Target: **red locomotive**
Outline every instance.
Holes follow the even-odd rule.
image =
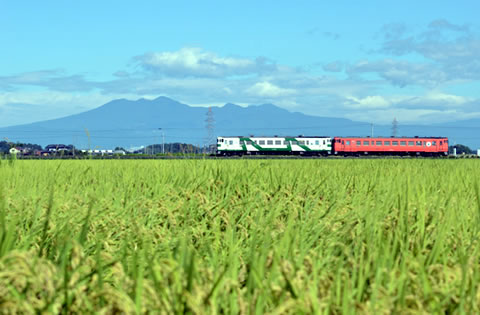
[[[332,151],[333,154],[342,155],[402,155],[425,156],[439,156],[448,154],[448,138],[444,137],[373,137],[334,137]]]

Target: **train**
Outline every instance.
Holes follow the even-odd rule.
[[[240,136],[225,136],[217,137],[217,156],[268,155],[290,155],[313,156],[361,156],[374,155],[397,156],[426,156],[431,157],[448,155],[448,137],[353,137],[305,136],[301,135],[296,137],[282,137],[278,136],[268,137],[260,137],[252,136],[248,137]]]

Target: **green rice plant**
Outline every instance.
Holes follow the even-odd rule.
[[[0,313],[136,313],[199,313],[283,313],[476,313],[480,311],[480,254],[479,245],[480,199],[478,161],[471,159],[460,160],[396,159],[374,160],[108,160],[17,161],[0,165],[0,204]]]

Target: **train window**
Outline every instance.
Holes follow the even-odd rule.
[[[281,145],[281,140],[275,140],[275,145]]]
[[[297,145],[298,145],[299,142],[295,140],[296,141],[292,141],[292,144]]]
[[[392,141],[392,145],[394,146],[398,146],[398,141]]]
[[[356,145],[359,146],[361,145],[361,141],[356,141]]]
[[[299,142],[298,140],[299,144],[304,145],[305,143],[305,141],[304,140],[300,140]]]
[[[348,139],[346,142],[346,145],[350,145],[350,141]]]
[[[273,145],[273,140],[267,140],[267,145]]]
[[[443,143],[442,141],[439,141],[439,142],[440,147]]]
[[[422,145],[422,141],[416,141],[416,146],[421,146]]]
[[[284,143],[282,144],[287,145],[289,144],[287,140],[284,140]]]
[[[390,146],[390,141],[385,141],[384,144],[386,146]]]
[[[436,141],[432,141],[432,146],[436,146]]]
[[[341,141],[343,145],[345,144],[344,140]]]
[[[247,145],[252,145],[252,141],[247,141],[247,143],[246,141]]]
[[[363,141],[363,145],[368,146],[369,145],[369,141]]]
[[[408,141],[408,146],[413,146],[414,145],[414,141]]]
[[[406,141],[400,141],[400,145],[402,146],[406,146]]]
[[[379,146],[383,145],[382,144],[382,141],[376,141],[376,145]]]
[[[264,145],[265,143],[265,141],[264,140],[260,140],[257,142],[261,145]]]
[[[315,143],[315,145],[319,145],[319,140],[316,140]],[[325,141],[324,139],[324,143],[325,145]]]

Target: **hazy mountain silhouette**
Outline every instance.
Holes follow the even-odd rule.
[[[43,145],[55,143],[72,144],[79,148],[113,148],[117,146],[132,147],[162,142],[162,133],[165,137],[165,142],[180,142],[203,145],[207,136],[206,119],[207,107],[192,107],[166,97],[159,97],[153,100],[140,99],[135,101],[121,99],[112,101],[92,110],[62,118],[22,125],[0,128],[0,135],[14,141],[37,143]],[[365,136],[370,135],[370,124],[339,118],[309,116],[301,113],[288,111],[272,104],[254,105],[243,107],[229,103],[221,107],[212,107],[215,124],[215,135],[292,135],[354,135]],[[408,136],[453,136],[455,142],[466,144],[476,149],[480,141],[473,136],[472,129],[454,127],[459,123],[451,125],[421,126],[399,126],[399,135]],[[381,126],[377,125],[374,129],[374,135],[391,136],[391,126],[387,125]],[[469,124],[478,126],[477,121],[473,120]]]

